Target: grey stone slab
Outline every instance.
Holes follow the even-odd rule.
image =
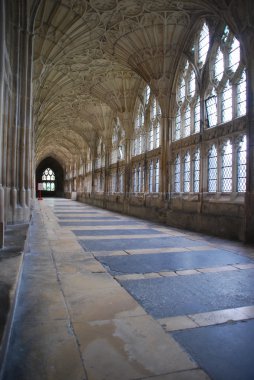
[[[218,249],[210,251],[206,250],[202,251],[193,251],[178,253],[163,253],[151,254],[133,255],[113,257],[99,257],[100,262],[108,267],[111,274],[140,273],[159,272],[164,270],[166,271],[170,271],[201,268],[221,266],[242,263],[249,263],[251,260],[230,252]],[[139,233],[143,233],[143,229],[142,231]],[[97,234],[99,231],[95,231]]]
[[[98,251],[102,250],[106,251],[117,250],[123,250],[145,248],[154,248],[177,247],[188,247],[202,245],[204,243],[191,240],[191,239],[179,237],[170,237],[162,234],[161,237],[155,238],[138,238],[130,240],[131,239],[125,239],[97,240],[89,240],[80,241],[80,243],[85,249]]]
[[[213,273],[198,275],[168,277],[156,279],[139,280],[131,281],[123,281],[121,282],[124,287],[145,309],[148,313],[157,318],[162,318],[172,316],[193,314],[223,309],[240,307],[254,304],[254,269],[249,270],[228,272]]]
[[[139,229],[135,228],[137,229],[124,229],[104,230],[71,230],[78,236],[94,236],[113,235],[138,235],[142,234],[143,235],[157,234],[161,233],[153,229]]]
[[[22,322],[14,324],[10,341],[9,351],[3,376],[3,380],[60,380],[67,379],[84,380],[86,377],[80,356],[74,333],[67,321],[53,321],[49,322],[45,321],[31,324],[25,324]]]
[[[86,218],[91,219],[95,219],[93,220],[99,219],[106,220],[110,219],[111,220],[119,220],[119,218],[115,216],[103,216],[96,213],[94,214],[97,214],[96,216],[92,215],[93,216],[89,215],[93,213],[89,212],[88,211],[89,216],[85,216],[84,214],[86,213],[82,212],[71,211],[69,212],[63,212],[54,214],[56,215],[56,216],[61,218],[64,214],[64,217],[70,215],[76,215],[71,218],[74,219],[77,214],[77,216],[81,214],[82,214],[84,219]]]
[[[210,376],[214,380],[254,380],[254,367],[253,363],[254,357],[254,320],[250,320],[245,322],[240,322],[232,324],[212,326],[177,332],[173,333],[174,338],[187,350],[194,359]]]

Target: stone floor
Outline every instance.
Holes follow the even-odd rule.
[[[37,203],[29,232],[29,249],[24,258],[23,271],[14,316],[8,351],[1,380],[129,380],[135,379],[166,380],[254,380],[254,248],[239,243],[175,229],[100,209],[66,199],[48,199]]]

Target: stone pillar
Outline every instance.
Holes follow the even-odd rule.
[[[252,30],[247,30],[245,35],[246,45],[247,69],[247,124],[246,128],[247,138],[247,182],[245,204],[245,235],[244,240],[250,242],[254,242],[254,58],[253,54],[254,48],[254,34]]]
[[[5,53],[5,11],[4,0],[0,0],[0,58],[0,145],[2,148],[2,139],[3,127],[4,117],[3,113],[4,105],[4,82],[5,62],[4,58],[5,56],[4,51]],[[4,190],[2,186],[2,172],[3,152],[1,152],[0,159],[1,159],[0,166],[0,247],[3,247],[4,243],[4,206],[5,208],[4,199]]]
[[[25,190],[26,182],[26,153],[28,148],[27,143],[27,131],[28,123],[27,106],[28,92],[27,94],[28,86],[27,82],[31,78],[28,78],[28,33],[25,26],[21,31],[21,47],[22,55],[21,59],[20,82],[20,141],[19,164],[19,184],[20,186],[19,191],[19,195],[20,205],[23,210],[22,220],[26,213],[26,188]]]
[[[28,47],[28,56],[27,61],[28,65],[27,70],[27,102],[26,106],[27,110],[27,115],[26,138],[26,150],[25,173],[25,179],[26,201],[26,205],[28,208],[28,213],[30,213],[31,195],[32,176],[32,172],[34,172],[34,165],[32,159],[32,150],[33,144],[32,137],[33,139],[32,130],[32,100],[33,102],[32,95],[32,68],[33,46],[33,36],[31,33],[27,33]],[[26,216],[29,217],[29,214]]]

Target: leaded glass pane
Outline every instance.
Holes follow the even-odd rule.
[[[136,192],[136,168],[134,168],[133,173],[133,192]]]
[[[149,192],[153,192],[153,161],[150,161],[149,170]]]
[[[184,137],[189,136],[190,134],[190,127],[191,117],[190,106],[188,105],[185,111],[184,129]]]
[[[199,43],[198,56],[199,62],[202,66],[205,63],[207,55],[209,48],[209,29],[205,22],[202,28],[201,33],[200,31]]]
[[[155,133],[155,142],[156,148],[159,147],[160,143],[160,123],[158,122],[156,126]]]
[[[137,191],[140,192],[141,192],[141,186],[142,182],[141,173],[141,166],[139,163],[137,171]]]
[[[189,152],[185,154],[184,161],[184,171],[183,175],[184,179],[184,192],[189,192],[190,190],[190,156]]]
[[[174,182],[174,188],[175,192],[180,192],[181,187],[180,180],[181,175],[180,158],[178,154],[175,161],[175,165]]]
[[[147,104],[149,102],[150,94],[151,91],[149,86],[147,85],[145,89],[145,103]]]
[[[222,94],[222,122],[226,122],[232,120],[232,88],[228,81],[227,84]]]
[[[216,124],[217,126],[217,97],[216,95],[212,95],[205,101],[207,114],[208,122],[208,127],[214,127]]]
[[[195,133],[201,132],[200,131],[200,98],[198,98],[196,102],[196,104],[194,110],[194,129]]]
[[[43,190],[46,190],[46,182],[43,182]]]
[[[159,161],[157,158],[155,165],[155,192],[159,192]]]
[[[240,45],[239,41],[235,38],[234,37],[233,41],[229,55],[229,68],[234,72],[235,72],[239,65],[240,61]]]
[[[246,75],[245,70],[242,75],[241,79],[237,86],[237,117],[242,116],[246,114]]]
[[[153,149],[154,139],[154,133],[153,128],[151,125],[149,132],[149,149],[151,150]]]
[[[175,140],[179,140],[181,136],[181,117],[180,110],[178,109],[176,117],[175,133]]]
[[[239,145],[237,152],[237,191],[240,192],[245,192],[246,190],[246,174],[247,154],[247,142],[246,137],[245,135]]]
[[[194,71],[191,71],[191,73],[189,79],[189,95],[192,97],[195,93],[195,75]]]
[[[220,48],[219,48],[217,52],[215,61],[214,70],[214,78],[220,82],[223,76],[224,70],[224,59],[223,54]]]
[[[198,149],[195,154],[194,156],[193,167],[193,191],[195,192],[199,192],[200,173],[200,150]]]
[[[230,141],[228,141],[226,145],[224,147],[222,152],[221,163],[221,191],[224,192],[231,192],[232,190],[232,145]]]
[[[214,144],[209,151],[208,158],[208,192],[216,192],[217,190],[217,150]]]
[[[179,99],[180,97],[181,102],[184,102],[185,98],[185,82],[184,78],[182,78],[180,84],[179,95]]]
[[[154,99],[152,105],[152,117],[153,119],[156,118],[157,114],[157,109],[156,105],[157,105],[156,99]]]

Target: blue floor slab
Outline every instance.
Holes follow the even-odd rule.
[[[113,235],[146,235],[155,234],[159,234],[160,232],[153,229],[116,229],[114,230],[71,230],[78,236],[86,236],[86,235],[90,236],[94,236]]]
[[[202,328],[186,330],[173,333],[174,338],[189,352],[192,357],[208,374],[214,380],[254,380],[254,319],[249,321],[232,324],[212,326]]]
[[[166,235],[161,235],[161,237],[155,238],[141,238],[125,239],[95,240],[88,240],[80,241],[80,243],[85,249],[97,251],[125,250],[132,249],[162,248],[183,247],[188,247],[204,245],[204,242],[194,241],[190,239],[177,237],[169,237]]]
[[[173,316],[184,315],[206,312],[216,310],[246,306],[254,304],[254,269],[249,270],[214,273],[196,275],[169,277],[154,279],[120,281],[122,285],[142,306],[147,312],[156,318],[161,318]]]
[[[139,255],[99,257],[98,258],[100,262],[108,267],[111,274],[115,275],[116,274],[144,273],[164,271],[170,271],[201,268],[221,266],[240,263],[246,263],[253,262],[249,259],[227,251],[218,249],[209,251],[208,250],[170,253],[146,254]],[[83,232],[82,230],[77,232]],[[94,231],[98,233],[100,231]]]

